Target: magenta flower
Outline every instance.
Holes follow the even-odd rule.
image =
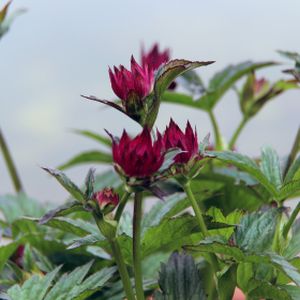
[[[126,101],[132,99],[141,101],[151,92],[154,80],[154,75],[153,70],[148,67],[147,65],[142,67],[135,60],[133,56],[131,58],[131,71],[127,70],[123,65],[118,66],[120,68],[114,67],[114,73],[109,67],[109,74],[112,88],[115,94],[121,99],[123,104],[126,106]]]
[[[156,42],[151,49],[147,52],[146,53],[142,47],[141,58],[142,66],[144,67],[148,66],[149,69],[156,70],[163,64],[169,61],[170,59],[170,53],[169,49],[167,49],[162,52],[159,51],[159,46]]]
[[[129,177],[143,178],[152,176],[157,172],[162,165],[164,160],[164,152],[163,141],[162,137],[158,131],[157,134],[157,138],[154,142],[152,140],[149,128],[144,128],[142,132],[133,139],[130,138],[125,130],[124,131],[120,140],[113,139],[113,144],[112,148],[113,152],[113,159],[116,165],[117,170],[120,168],[125,175]]]
[[[100,208],[100,210],[103,210],[105,207],[110,206],[114,208],[115,207],[119,204],[119,195],[115,192],[113,188],[109,187],[105,187],[104,189],[95,193],[94,193],[93,197],[97,202]]]
[[[169,125],[166,129],[163,137],[164,145],[167,150],[173,148],[178,148],[184,152],[179,154],[174,158],[175,163],[183,164],[187,163],[192,159],[199,156],[198,143],[197,134],[193,130],[189,122],[187,122],[185,132],[182,132],[178,125],[171,119]]]

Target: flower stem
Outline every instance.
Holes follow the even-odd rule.
[[[208,112],[213,128],[215,140],[215,146],[216,150],[222,150],[222,140],[218,124],[217,123],[216,119],[212,110],[209,110]]]
[[[204,221],[201,210],[194,196],[190,186],[190,182],[188,182],[184,185],[184,189],[191,203],[201,231],[204,237],[206,237],[210,234],[208,234],[208,230]],[[219,266],[217,258],[214,254],[210,253],[208,255],[211,264],[215,273],[219,270]]]
[[[122,255],[120,247],[117,241],[113,239],[110,243],[112,250],[119,272],[122,281],[126,296],[128,300],[135,300],[135,298],[131,284],[130,278]]]
[[[116,221],[118,222],[120,219],[125,207],[128,200],[131,194],[132,193],[130,193],[126,191],[125,191],[121,199],[118,207],[116,211],[115,218]]]
[[[135,300],[135,298],[130,279],[126,266],[120,247],[118,242],[115,238],[111,238],[111,239],[107,238],[112,250],[113,256],[117,265],[118,269],[123,285],[127,300]],[[94,213],[93,215],[96,223],[101,233],[102,233],[101,228],[100,222],[99,221],[99,217]]]
[[[233,135],[229,143],[228,148],[231,149],[233,148],[242,130],[248,121],[250,119],[246,117],[243,117],[243,118]]]
[[[3,135],[0,128],[0,147],[2,151],[3,156],[12,181],[16,192],[18,193],[24,191],[23,188],[21,181],[19,177],[15,166],[11,155],[9,151],[8,147],[6,143]]]
[[[293,211],[288,221],[283,228],[283,232],[282,233],[284,238],[286,239],[291,228],[300,210],[300,203],[299,201],[296,207]]]
[[[135,194],[134,205],[133,228],[133,260],[134,272],[135,282],[136,296],[137,300],[144,300],[143,280],[142,276],[141,261],[141,250],[140,246],[141,234],[141,228],[142,206],[142,200],[143,196],[142,192],[136,192]]]

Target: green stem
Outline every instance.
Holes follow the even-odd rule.
[[[115,240],[110,242],[113,254],[119,271],[120,276],[122,281],[126,296],[128,300],[135,300],[135,298],[130,279],[121,251],[120,247],[117,241]]]
[[[123,285],[126,296],[128,300],[135,300],[135,298],[130,279],[126,266],[120,247],[118,242],[115,238],[111,239],[107,238],[107,239],[110,244],[112,250],[113,256],[117,265],[118,269]],[[102,233],[101,226],[98,215],[95,212],[93,215],[97,225],[101,233]]]
[[[21,181],[19,177],[15,166],[11,155],[9,151],[8,147],[6,143],[3,135],[0,128],[0,147],[2,151],[3,156],[12,181],[16,192],[18,193],[24,191],[22,185]]]
[[[190,184],[188,181],[184,186],[184,189],[191,203],[201,231],[205,238],[206,237],[209,235],[208,232],[206,225],[203,218],[201,210],[195,198],[191,189]],[[215,273],[219,270],[219,266],[217,258],[214,254],[210,253],[208,253],[209,259]]]
[[[250,119],[246,117],[243,117],[243,118],[233,135],[229,143],[228,148],[231,149],[233,148],[242,130],[248,121]]]
[[[133,227],[133,262],[134,270],[135,284],[136,294],[137,300],[144,300],[143,280],[142,276],[141,259],[141,247],[140,249],[141,241],[141,229],[142,207],[142,200],[143,196],[142,192],[136,192],[135,195],[134,204]]]
[[[300,203],[299,201],[296,207],[293,211],[288,221],[283,228],[283,232],[282,233],[284,238],[286,239],[291,228],[300,210]]]
[[[209,111],[208,112],[209,116],[212,124],[215,138],[215,144],[216,150],[222,150],[222,140],[218,124],[217,123],[216,119],[212,110],[211,110]]]
[[[120,219],[125,207],[128,200],[131,194],[132,193],[130,193],[126,191],[125,191],[121,199],[118,207],[116,211],[115,218],[116,221],[118,222]]]

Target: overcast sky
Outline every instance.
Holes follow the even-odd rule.
[[[164,47],[172,48],[172,58],[184,58],[194,60],[216,60],[215,64],[198,70],[206,82],[217,71],[231,63],[236,63],[250,59],[258,61],[269,60],[280,60],[285,64],[259,73],[273,80],[284,77],[281,70],[289,66],[289,62],[278,56],[276,49],[299,51],[299,21],[300,1],[253,0],[249,1],[169,1],[134,1],[100,0],[78,1],[71,0],[57,1],[15,0],[11,8],[26,7],[28,12],[17,19],[10,31],[0,42],[0,72],[1,92],[0,125],[5,134],[28,194],[43,201],[62,202],[67,195],[57,183],[41,170],[39,166],[55,167],[80,151],[98,148],[97,144],[69,132],[74,128],[89,129],[103,133],[103,127],[118,135],[124,127],[133,133],[137,132],[138,126],[118,112],[106,109],[95,103],[84,101],[79,94],[93,94],[103,98],[113,98],[107,72],[108,66],[123,64],[128,65],[131,54],[139,57],[142,42],[148,47],[157,41]],[[247,126],[238,143],[239,151],[251,155],[257,155],[262,145],[271,145],[283,156],[288,153],[299,125],[300,91],[289,91],[268,105]],[[183,127],[187,119],[196,126],[200,137],[204,137],[211,129],[207,116],[201,112],[163,104],[157,125],[162,130],[171,116]],[[234,92],[228,92],[215,111],[225,137],[229,139],[241,116]],[[0,194],[13,191],[3,163],[0,157]],[[82,182],[88,167],[77,167],[66,172],[78,183]]]

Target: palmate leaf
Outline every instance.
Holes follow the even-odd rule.
[[[96,150],[91,150],[93,151],[88,151],[80,153],[81,154],[76,155],[65,163],[59,166],[58,169],[63,170],[76,166],[83,164],[100,163],[110,163],[112,162],[112,158],[111,154],[102,151]]]
[[[195,263],[192,256],[185,254],[180,254],[175,251],[170,257],[167,263],[161,265],[161,270],[159,276],[159,284],[161,291],[156,291],[154,298],[156,300],[205,300],[206,296],[203,287],[202,281],[200,277],[199,272]]]
[[[7,292],[10,300],[26,300],[31,299],[33,295],[35,300],[60,300],[85,299],[101,288],[112,276],[116,272],[116,267],[105,268],[93,274],[84,280],[91,267],[93,262],[91,262],[75,269],[70,274],[64,273],[58,280],[52,288],[51,285],[56,275],[57,275],[61,267],[58,267],[43,277],[36,275],[33,276],[24,282],[22,286],[16,285],[10,288]]]

